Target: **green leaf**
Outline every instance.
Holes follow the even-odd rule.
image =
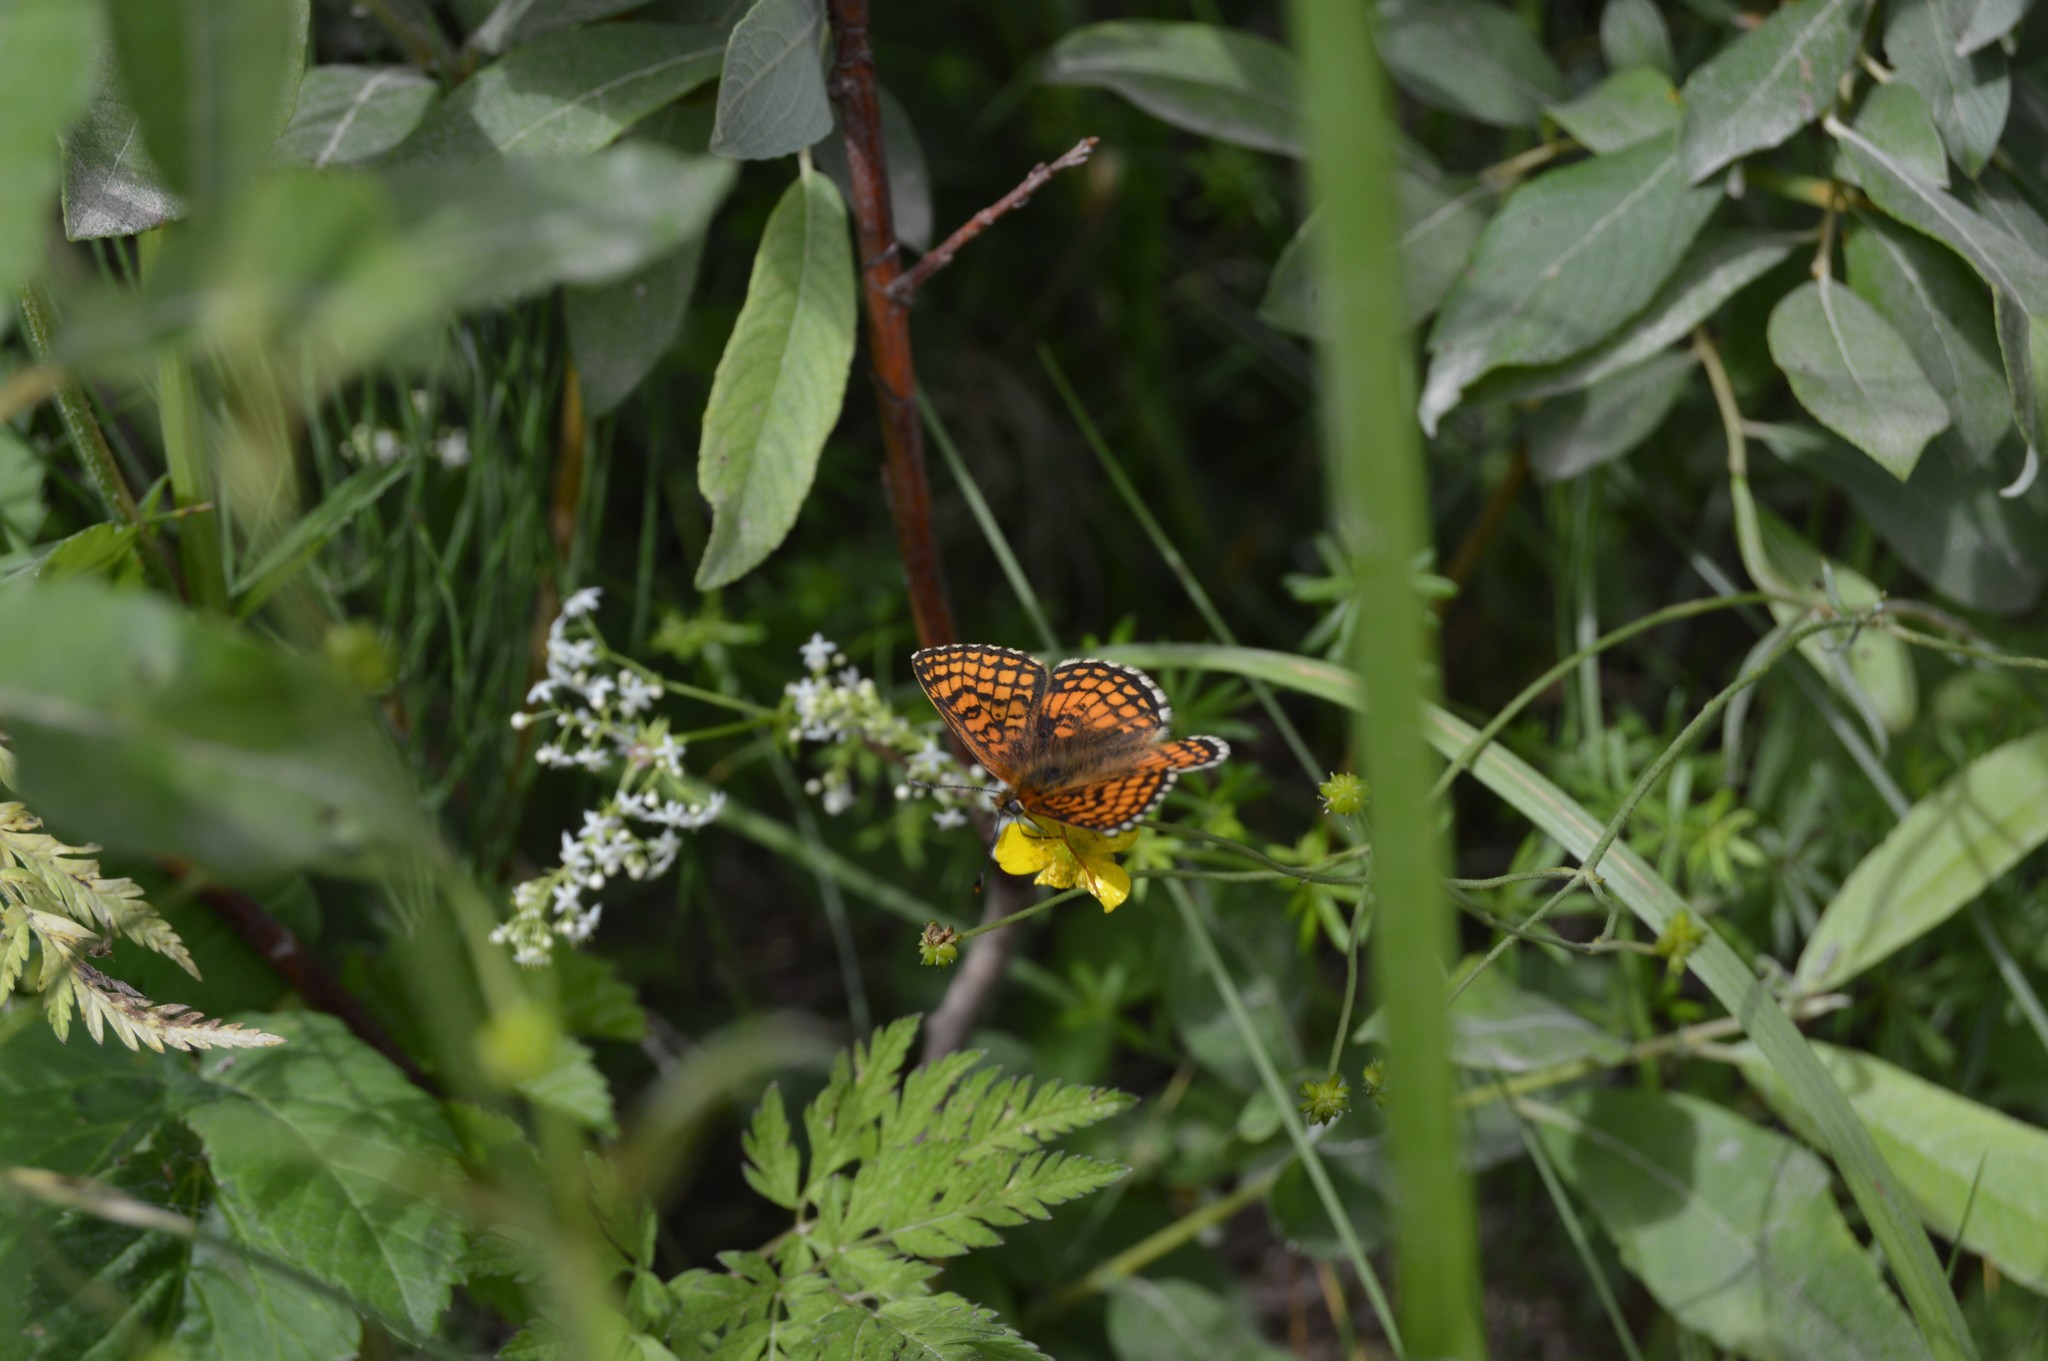
[[[478,159],[495,153],[510,156],[579,156],[610,145],[637,121],[717,77],[727,36],[721,28],[614,22],[578,30],[516,49],[468,79],[431,112],[393,157],[401,166]]]
[[[922,252],[930,248],[934,224],[930,177],[923,148],[908,113],[885,86],[878,89],[893,222],[897,240]],[[816,167],[827,174],[850,202],[852,191],[843,138],[835,123],[835,131],[811,148]]]
[[[1861,1052],[1816,1044],[1818,1053],[1872,1133],[1915,1211],[1936,1231],[1995,1264],[2002,1273],[2035,1292],[2048,1292],[2048,1133]],[[1805,1132],[1811,1122],[1752,1050],[1739,1060],[1744,1073],[1793,1127]]]
[[[732,31],[726,46],[710,152],[733,159],[769,159],[794,153],[818,141],[832,130],[833,120],[821,63],[824,22],[821,0],[756,0]]]
[[[1854,124],[1859,133],[1894,157],[1899,164],[1926,181],[1946,188],[1948,182],[1948,164],[1942,141],[1926,101],[1912,86],[1897,81],[1874,89],[1865,100]],[[1854,183],[1853,164],[1842,164],[1847,179]]]
[[[1146,112],[1174,126],[1237,145],[1293,156],[1302,155],[1298,70],[1290,52],[1270,40],[1210,24],[1145,20],[1123,20],[1086,25],[1068,32],[1042,59],[1038,75],[1048,83],[1110,89]]]
[[[74,241],[133,235],[183,215],[183,201],[166,189],[143,144],[136,115],[113,86],[114,75],[110,65],[103,69],[101,88],[64,140],[63,216],[66,238]]]
[[[42,556],[34,575],[51,582],[77,578],[97,578],[114,585],[133,585],[141,581],[142,571],[136,547],[139,537],[139,526],[99,522],[60,540]]]
[[[695,578],[700,591],[730,584],[760,564],[787,536],[808,493],[823,446],[840,413],[854,346],[855,277],[845,209],[837,190],[823,174],[806,173],[785,192],[764,229],[741,313],[718,365],[705,415],[700,451],[699,484],[714,513],[711,535]]]
[[[276,149],[281,157],[319,167],[356,164],[372,160],[399,145],[421,122],[438,97],[438,87],[431,78],[410,67],[387,66],[322,65],[307,72],[300,85],[292,119],[278,139]]]
[[[308,1012],[261,1018],[290,1040],[283,1048],[213,1056],[174,1094],[178,1112],[204,1143],[224,1208],[250,1240],[307,1274],[426,1334],[447,1307],[463,1248],[463,1225],[443,1197],[461,1176],[454,1141],[433,1101],[331,1016]]]
[[[1955,50],[1965,56],[1977,52],[2011,33],[2033,4],[2033,0],[1976,0],[1976,4],[1964,6],[1967,17],[1964,27],[1956,39]]]
[[[1489,1072],[1522,1073],[1582,1061],[1608,1065],[1620,1062],[1628,1052],[1625,1042],[1548,997],[1517,987],[1501,969],[1487,968],[1479,971],[1451,1005],[1453,1061],[1461,1066]],[[1355,1039],[1361,1043],[1385,1041],[1382,1020],[1377,1013],[1356,1031]],[[1463,978],[1478,962],[1468,957],[1453,973]]]
[[[1565,97],[1566,87],[1560,72],[1527,26],[1507,10],[1480,0],[1380,0],[1374,34],[1381,58],[1395,83],[1423,103],[1500,127],[1533,127],[1540,124],[1545,108]]]
[[[1558,1171],[1590,1208],[1630,1270],[1683,1325],[1746,1357],[1767,1361],[1908,1361],[1930,1353],[1833,1204],[1826,1167],[1792,1141],[1690,1095],[1601,1090],[1557,1107],[1525,1103]]]
[[[328,1292],[316,1289],[292,1273],[269,1264],[265,1246],[245,1222],[214,1205],[202,1220],[199,1240],[193,1244],[173,1338],[187,1355],[251,1361],[347,1361],[358,1354],[364,1327],[354,1310]]]
[[[750,1131],[741,1139],[748,1162],[742,1169],[747,1182],[763,1197],[780,1206],[793,1210],[799,1207],[800,1159],[792,1140],[790,1127],[778,1086],[771,1084],[756,1109]]]
[[[1772,358],[1786,375],[1799,401],[1821,422],[1863,450],[1902,482],[1909,476],[1927,442],[1950,424],[1946,405],[1922,373],[1910,349],[1878,311],[1847,288],[1824,278],[1806,283],[1786,295],[1772,311],[1767,332]]]
[[[1653,435],[1691,384],[1697,366],[1693,355],[1684,351],[1669,351],[1547,403],[1534,414],[1529,425],[1529,460],[1540,481],[1565,481],[1630,452]]]
[[[1795,972],[1802,988],[1819,992],[1838,987],[1948,919],[2048,838],[2048,730],[2011,741],[1979,758],[1920,801],[1858,865],[1826,908],[1807,943]]]
[[[1987,292],[1955,255],[1921,237],[1873,217],[1847,236],[1845,246],[1849,281],[1860,296],[1867,298],[1898,332],[1953,419],[1953,425],[1936,442],[1953,446],[1972,464],[1985,467],[2013,429],[2010,400],[1998,354],[1995,319]]]
[[[1788,258],[1800,238],[1790,233],[1739,231],[1706,236],[1637,315],[1606,340],[1565,364],[1543,368],[1508,368],[1486,377],[1468,391],[1470,400],[1491,402],[1517,400],[1580,390],[1634,368],[1690,335],[1729,299]]]
[[[1684,110],[1679,152],[1685,181],[1694,184],[1742,156],[1780,144],[1821,115],[1835,97],[1836,82],[1852,61],[1870,0],[1796,0],[1775,10],[1763,23],[1722,50],[1688,78],[1681,93]]]
[[[139,118],[141,135],[168,188],[185,197],[222,199],[241,186],[270,159],[272,141],[289,120],[306,50],[310,0],[110,0],[113,42],[123,86]]]
[[[611,283],[567,288],[564,293],[564,316],[587,411],[594,416],[610,413],[637,388],[679,334],[696,280],[703,246],[700,238]]]
[[[0,715],[19,758],[22,783],[42,815],[89,829],[102,842],[142,853],[185,856],[227,874],[253,877],[310,864],[357,872],[421,850],[432,835],[396,757],[355,696],[326,671],[273,651],[246,634],[197,619],[155,597],[70,582],[0,589],[0,636],[36,638],[37,647],[0,649]]]
[[[1956,38],[1971,7],[1962,0],[1902,0],[1890,6],[1883,47],[1896,70],[1898,81],[1919,91],[1926,99],[1943,142],[1956,163],[1972,178],[1984,168],[1999,143],[2012,97],[2004,52],[1989,46],[1966,55],[1959,54]]]
[[[950,1292],[918,1298],[893,1300],[871,1309],[855,1303],[835,1308],[813,1333],[806,1351],[821,1361],[980,1361],[1042,1361],[1044,1354],[1002,1324],[995,1313]]]
[[[613,17],[644,6],[647,0],[501,0],[470,36],[469,44],[481,51],[495,55],[548,33],[583,22]]]
[[[1681,182],[1675,153],[1668,139],[1649,142],[1543,175],[1512,194],[1484,231],[1467,272],[1447,298],[1429,337],[1430,363],[1418,414],[1429,434],[1473,382],[1496,368],[1564,361],[1606,339],[1647,304],[1678,265],[1720,197],[1716,189],[1687,189]]]
[[[558,1038],[552,1064],[546,1071],[519,1079],[516,1090],[535,1105],[565,1116],[585,1128],[607,1135],[616,1134],[617,1126],[611,1091],[602,1073],[597,1069],[591,1049],[572,1038],[562,1037]]]
[[[403,462],[386,467],[372,467],[357,471],[332,488],[310,512],[293,523],[254,566],[232,585],[236,613],[244,618],[306,566],[331,539],[372,506],[395,484],[413,471]]]
[[[1660,72],[1668,78],[1675,79],[1677,68],[1668,27],[1653,0],[1608,0],[1601,12],[1599,32],[1603,54],[1610,68],[1620,71],[1637,66],[1647,66]]]
[[[1179,1361],[1198,1356],[1210,1361],[1279,1361],[1293,1354],[1264,1342],[1248,1308],[1227,1302],[1200,1285],[1186,1280],[1133,1277],[1120,1282],[1109,1303],[1106,1325],[1110,1346],[1119,1361]]]
[[[92,96],[95,74],[93,55],[103,23],[100,7],[71,0],[0,0],[0,186],[0,295],[9,296],[41,258],[47,209],[60,179],[57,140]]]
[[[33,542],[44,521],[46,508],[43,496],[44,468],[42,460],[11,428],[0,427],[0,545],[10,549],[24,548]]]
[[[1546,111],[1565,131],[1594,153],[1606,153],[1669,133],[1678,126],[1679,114],[1675,90],[1663,72],[1647,67],[1636,67],[1615,72],[1592,89],[1567,102],[1553,105]]]

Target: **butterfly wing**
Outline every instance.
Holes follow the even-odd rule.
[[[1141,768],[1150,768],[1155,764],[1175,773],[1204,770],[1218,766],[1230,756],[1230,745],[1222,739],[1205,736],[1178,739],[1159,745],[1146,753]]]
[[[1024,746],[1034,738],[1050,680],[1046,668],[1025,652],[983,645],[956,644],[918,650],[911,656],[913,674],[951,730],[984,769],[1007,784],[1015,781]]]
[[[1161,800],[1173,783],[1176,773],[1161,766],[1130,772],[1095,782],[1053,790],[1035,792],[1024,799],[1026,810],[1062,822],[1106,834],[1125,831],[1146,816]]]
[[[1172,714],[1164,694],[1151,678],[1136,668],[1097,659],[1077,659],[1062,662],[1052,671],[1041,723],[1043,736],[1051,740],[1070,739],[1092,733],[1152,733],[1164,728]]]

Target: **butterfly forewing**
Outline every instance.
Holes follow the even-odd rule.
[[[961,644],[922,649],[912,655],[913,674],[948,725],[977,763],[1006,784],[1017,781],[1024,748],[1035,736],[1049,682],[1046,668],[1026,653],[1008,648]]]
[[[1048,739],[1070,739],[1090,733],[1135,733],[1156,731],[1164,727],[1172,715],[1164,695],[1150,677],[1134,668],[1092,658],[1064,661],[1051,672],[1041,728]]]

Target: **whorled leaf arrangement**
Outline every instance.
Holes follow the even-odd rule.
[[[690,1270],[669,1283],[678,1307],[666,1341],[679,1357],[740,1361],[769,1353],[873,1361],[901,1358],[1035,1358],[1043,1355],[981,1305],[929,1287],[939,1259],[1000,1242],[998,1228],[1049,1217],[1050,1207],[1108,1186],[1128,1169],[1085,1156],[1044,1151],[1046,1141],[1128,1110],[1134,1099],[1117,1091],[1002,1076],[977,1053],[956,1053],[898,1079],[918,1026],[915,1016],[888,1025],[838,1060],[828,1085],[803,1113],[810,1165],[798,1151],[779,1091],[769,1088],[744,1139],[747,1181],[766,1198],[796,1214],[793,1227],[760,1252],[722,1253],[723,1272]]]
[[[41,951],[33,987],[42,994],[50,1023],[60,1039],[68,1037],[74,1007],[97,1044],[109,1030],[132,1051],[145,1044],[154,1051],[265,1046],[283,1043],[281,1037],[206,1017],[181,1004],[157,1004],[88,963],[86,957],[107,955],[116,936],[168,957],[196,979],[200,973],[175,930],[144,900],[141,888],[128,878],[106,878],[90,855],[97,846],[70,846],[41,831],[42,823],[19,802],[0,802],[0,1002],[4,1002],[23,978],[34,946]]]

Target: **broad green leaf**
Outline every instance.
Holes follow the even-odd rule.
[[[1681,91],[1684,109],[1679,151],[1685,182],[1695,183],[1742,156],[1780,144],[1820,116],[1834,98],[1836,82],[1853,59],[1870,0],[1796,0],[1775,10],[1761,25],[1734,41],[1690,76]]]
[[[2014,740],[1978,758],[1918,803],[1857,866],[1821,915],[1794,971],[1802,989],[1819,992],[1840,986],[1952,916],[2048,838],[2048,730]]]
[[[1955,42],[1955,50],[1966,57],[2003,38],[2012,31],[2033,5],[2034,0],[1975,0],[1975,4],[1965,4],[1967,19]]]
[[[1627,1044],[1549,997],[1517,987],[1502,970],[1489,967],[1479,971],[1451,1005],[1453,1063],[1490,1073],[1522,1073],[1587,1060],[1603,1065],[1619,1063],[1627,1054]],[[1355,1038],[1360,1043],[1383,1041],[1382,1017],[1377,1013],[1357,1030]],[[1466,958],[1453,973],[1461,979],[1479,964],[1477,958]]]
[[[1948,426],[1950,417],[1941,398],[1922,373],[1911,350],[1878,311],[1847,288],[1826,278],[1807,282],[1784,297],[1772,311],[1768,328],[1770,352],[1800,401],[1822,423],[1865,451],[1902,482],[1909,476],[1928,440]]]
[[[1609,338],[1569,362],[1548,368],[1506,368],[1474,384],[1468,395],[1478,401],[1518,400],[1580,390],[1636,367],[1690,335],[1734,295],[1787,259],[1800,239],[1792,234],[1745,231],[1709,235],[1702,240],[1642,310]]]
[[[91,98],[95,81],[94,53],[103,23],[100,7],[71,0],[0,0],[0,186],[0,296],[10,296],[41,257],[47,210],[58,185],[60,164],[58,139]]]
[[[417,127],[438,96],[438,87],[430,78],[411,67],[326,65],[308,70],[299,87],[296,109],[276,145],[279,156],[316,167],[357,164],[377,158],[401,143]]]
[[[934,218],[930,179],[924,152],[909,114],[886,87],[878,89],[893,222],[897,240],[921,251],[929,249],[933,238]],[[850,202],[852,190],[842,135],[835,121],[835,130],[812,148],[815,166],[827,174]]]
[[[1885,51],[1896,70],[1898,80],[1923,94],[1951,158],[1972,178],[1982,170],[1996,148],[2004,128],[2011,97],[2004,53],[1993,46],[1960,56],[1956,42],[1961,26],[1954,21],[1959,12],[1966,14],[1970,6],[1957,0],[1898,0],[1890,6],[1884,41]]]
[[[1650,138],[1668,134],[1678,125],[1679,115],[1675,91],[1665,74],[1650,67],[1636,67],[1615,72],[1592,89],[1568,102],[1553,105],[1546,111],[1565,131],[1594,153],[1608,153]]]
[[[137,549],[139,526],[99,522],[60,540],[41,556],[35,570],[35,576],[51,582],[75,578],[97,578],[114,585],[132,585],[141,581],[142,571]]]
[[[1092,86],[1110,90],[1168,124],[1238,145],[1294,156],[1302,155],[1298,73],[1292,53],[1267,39],[1208,24],[1146,20],[1121,20],[1083,26],[1067,33],[1043,58],[1038,73],[1047,83]]]
[[[548,33],[580,23],[613,17],[644,6],[647,0],[500,0],[470,38],[470,45],[485,53],[496,55]]]
[[[1607,0],[1601,11],[1599,32],[1603,54],[1609,66],[1616,71],[1638,66],[1650,67],[1675,80],[1677,68],[1668,27],[1653,0]]]
[[[806,173],[785,192],[762,233],[744,305],[718,365],[705,415],[700,451],[699,484],[714,513],[711,535],[695,578],[699,590],[724,586],[751,571],[786,538],[810,489],[821,450],[840,413],[854,346],[855,274],[845,209],[837,190],[823,174]]]
[[[44,468],[42,460],[11,428],[0,426],[0,548],[19,549],[31,543],[43,524],[46,508],[43,496]]]
[[[289,1038],[283,1048],[211,1056],[173,1093],[179,1115],[201,1138],[220,1191],[220,1203],[249,1239],[301,1271],[424,1333],[431,1330],[448,1304],[463,1246],[463,1225],[446,1200],[461,1178],[455,1143],[434,1101],[331,1016],[310,1013],[263,1016],[263,1023]]]
[[[1645,306],[1674,271],[1720,198],[1717,190],[1684,187],[1670,139],[1658,139],[1543,175],[1513,193],[1481,235],[1473,260],[1439,312],[1429,339],[1431,358],[1418,413],[1428,434],[1476,379],[1504,366],[1547,364],[1571,358],[1599,343]]]
[[[822,67],[823,0],[756,0],[733,29],[726,46],[710,152],[733,159],[769,159],[791,154],[818,141],[832,130],[833,120]]]
[[[74,241],[133,235],[183,215],[183,201],[166,189],[144,146],[136,115],[114,87],[111,64],[102,67],[102,83],[83,116],[64,138],[63,216],[66,237]]]
[[[2048,1292],[2048,1133],[1861,1052],[1816,1044],[1820,1056],[1874,1136],[1915,1210],[1935,1231],[1984,1257],[2016,1282],[2036,1292]],[[1748,1051],[1740,1066],[1787,1122],[1804,1133],[1810,1122],[1752,1050]]]
[[[1948,184],[1948,159],[1925,98],[1910,85],[1897,81],[1870,91],[1854,123],[1860,134],[1895,158],[1899,164],[1926,181],[1945,188]],[[1855,183],[1854,165],[1838,153],[1843,178]]]
[[[1532,416],[1529,427],[1529,459],[1538,479],[1547,483],[1567,480],[1630,452],[1652,436],[1693,381],[1697,362],[1689,352],[1666,351],[1638,365],[1546,403]]]
[[[1936,440],[1953,446],[1970,462],[1983,467],[2014,428],[2009,398],[1998,351],[1995,320],[1987,291],[1953,253],[1881,219],[1871,218],[1847,235],[1845,246],[1849,283],[1892,324],[1954,420],[1952,427]]]
[[[1686,966],[1740,1025],[1815,1122],[1821,1147],[1832,1157],[1904,1292],[1920,1330],[1944,1359],[1976,1356],[1968,1328],[1924,1230],[1891,1190],[1893,1179],[1867,1130],[1805,1039],[1745,961],[1720,936],[1710,933]],[[1354,710],[1362,706],[1363,696],[1355,673],[1327,661],[1265,650],[1204,645],[1124,644],[1107,651],[1115,659],[1154,670],[1178,667],[1248,676]],[[1601,837],[1603,823],[1527,763],[1494,743],[1470,760],[1470,774],[1573,856],[1586,856]],[[1612,844],[1598,869],[1608,892],[1633,913],[1653,936],[1666,930],[1678,913],[1690,910],[1688,903],[1624,838]],[[1422,718],[1424,739],[1444,758],[1465,754],[1479,732],[1437,706],[1427,707]]]
[[[596,1067],[590,1048],[573,1039],[559,1038],[553,1064],[543,1072],[519,1080],[515,1090],[537,1106],[559,1113],[588,1129],[607,1135],[616,1134],[617,1126],[610,1087]]]
[[[1724,1347],[1760,1361],[1910,1361],[1930,1352],[1834,1205],[1826,1166],[1795,1142],[1691,1095],[1612,1090],[1595,1092],[1556,1106],[1529,1104],[1526,1108],[1559,1173],[1587,1204],[1630,1270],[1681,1323]]]
[[[401,462],[390,466],[361,469],[330,490],[310,512],[295,522],[271,545],[262,558],[232,585],[236,613],[245,617],[307,565],[331,539],[412,470]]]
[[[222,199],[237,189],[270,158],[272,141],[289,120],[304,60],[310,12],[310,0],[109,0],[114,45],[123,87],[139,118],[141,135],[168,188],[194,199]]]
[[[255,1361],[348,1361],[359,1353],[363,1326],[355,1311],[329,1292],[314,1287],[289,1270],[271,1264],[259,1228],[252,1233],[249,1208],[237,1217],[214,1205],[202,1219],[200,1239],[193,1244],[173,1338],[188,1356]]]
[[[356,696],[324,670],[274,651],[246,634],[199,620],[156,597],[72,582],[0,589],[0,636],[37,639],[37,646],[0,649],[0,716],[19,759],[22,786],[43,816],[90,830],[97,840],[136,852],[183,856],[222,873],[249,877],[312,865],[360,872],[421,851],[430,835],[400,763]]]
[[[564,316],[586,408],[593,417],[611,412],[638,386],[679,334],[697,275],[702,249],[701,239],[693,240],[635,272],[610,283],[570,287],[564,291]]]
[[[718,76],[726,38],[722,29],[655,24],[617,23],[592,26],[516,49],[468,79],[431,112],[393,157],[398,165],[479,160],[494,153],[509,156],[567,156],[587,154],[612,143],[634,123]]]
[[[1545,109],[1563,98],[1567,91],[1561,74],[1530,29],[1505,8],[1479,0],[1380,0],[1375,38],[1381,58],[1394,82],[1422,103],[1501,127],[1534,127],[1540,123]]]
[[[1121,1281],[1110,1298],[1106,1323],[1109,1345],[1118,1361],[1180,1361],[1199,1356],[1208,1361],[1278,1361],[1292,1354],[1264,1342],[1248,1306],[1229,1303],[1199,1284],[1174,1278],[1156,1279],[1138,1276]]]

